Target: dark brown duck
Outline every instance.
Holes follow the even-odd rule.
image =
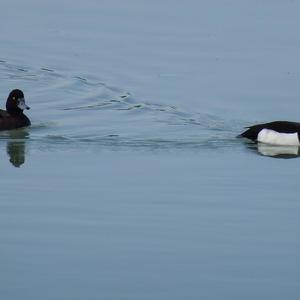
[[[23,112],[25,109],[29,111],[30,107],[26,105],[24,95],[22,91],[18,89],[16,89],[11,91],[7,99],[6,106],[6,110],[4,110],[0,109],[0,130],[7,130],[14,129],[31,125],[31,123],[29,119]]]

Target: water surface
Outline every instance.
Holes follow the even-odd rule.
[[[0,133],[1,181],[0,216],[0,299],[184,299],[299,299],[299,247],[299,149],[292,147],[274,147],[246,142],[235,137],[249,124],[277,119],[299,120],[299,74],[298,1],[189,1],[182,3],[171,1],[91,1],[74,3],[68,0],[50,2],[5,0],[0,11],[1,44],[0,63],[0,93],[3,107],[9,91],[14,88],[21,88],[31,109],[27,114],[33,123],[31,127]]]

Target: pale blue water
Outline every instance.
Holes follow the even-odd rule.
[[[91,1],[76,3],[67,0],[44,3],[32,0],[26,2],[5,0],[1,5],[0,93],[3,107],[9,91],[14,88],[21,88],[31,109],[27,114],[33,122],[30,128],[0,132],[1,178],[0,219],[0,295],[3,300],[31,299],[298,299],[300,294],[299,247],[299,148],[282,148],[251,144],[235,137],[249,124],[278,119],[299,120],[299,9],[299,1],[188,1],[180,4],[170,1]]]

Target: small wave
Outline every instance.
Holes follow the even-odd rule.
[[[68,151],[73,149],[75,150],[80,148],[85,149],[107,150],[122,151],[197,151],[195,152],[202,151],[231,149],[234,147],[241,147],[241,143],[238,143],[235,139],[216,138],[193,140],[171,140],[154,138],[146,139],[138,139],[121,137],[116,135],[114,136],[106,136],[94,138],[73,138],[62,136],[56,136],[50,135],[39,139],[27,140],[27,144],[37,144],[41,149],[54,150],[65,149],[67,146]]]

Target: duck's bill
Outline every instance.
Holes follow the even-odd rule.
[[[18,104],[19,105],[17,105],[19,109],[24,110],[26,109],[27,110],[31,109],[30,108],[30,107],[26,105],[25,100],[26,99],[22,98],[20,100],[19,98]]]

